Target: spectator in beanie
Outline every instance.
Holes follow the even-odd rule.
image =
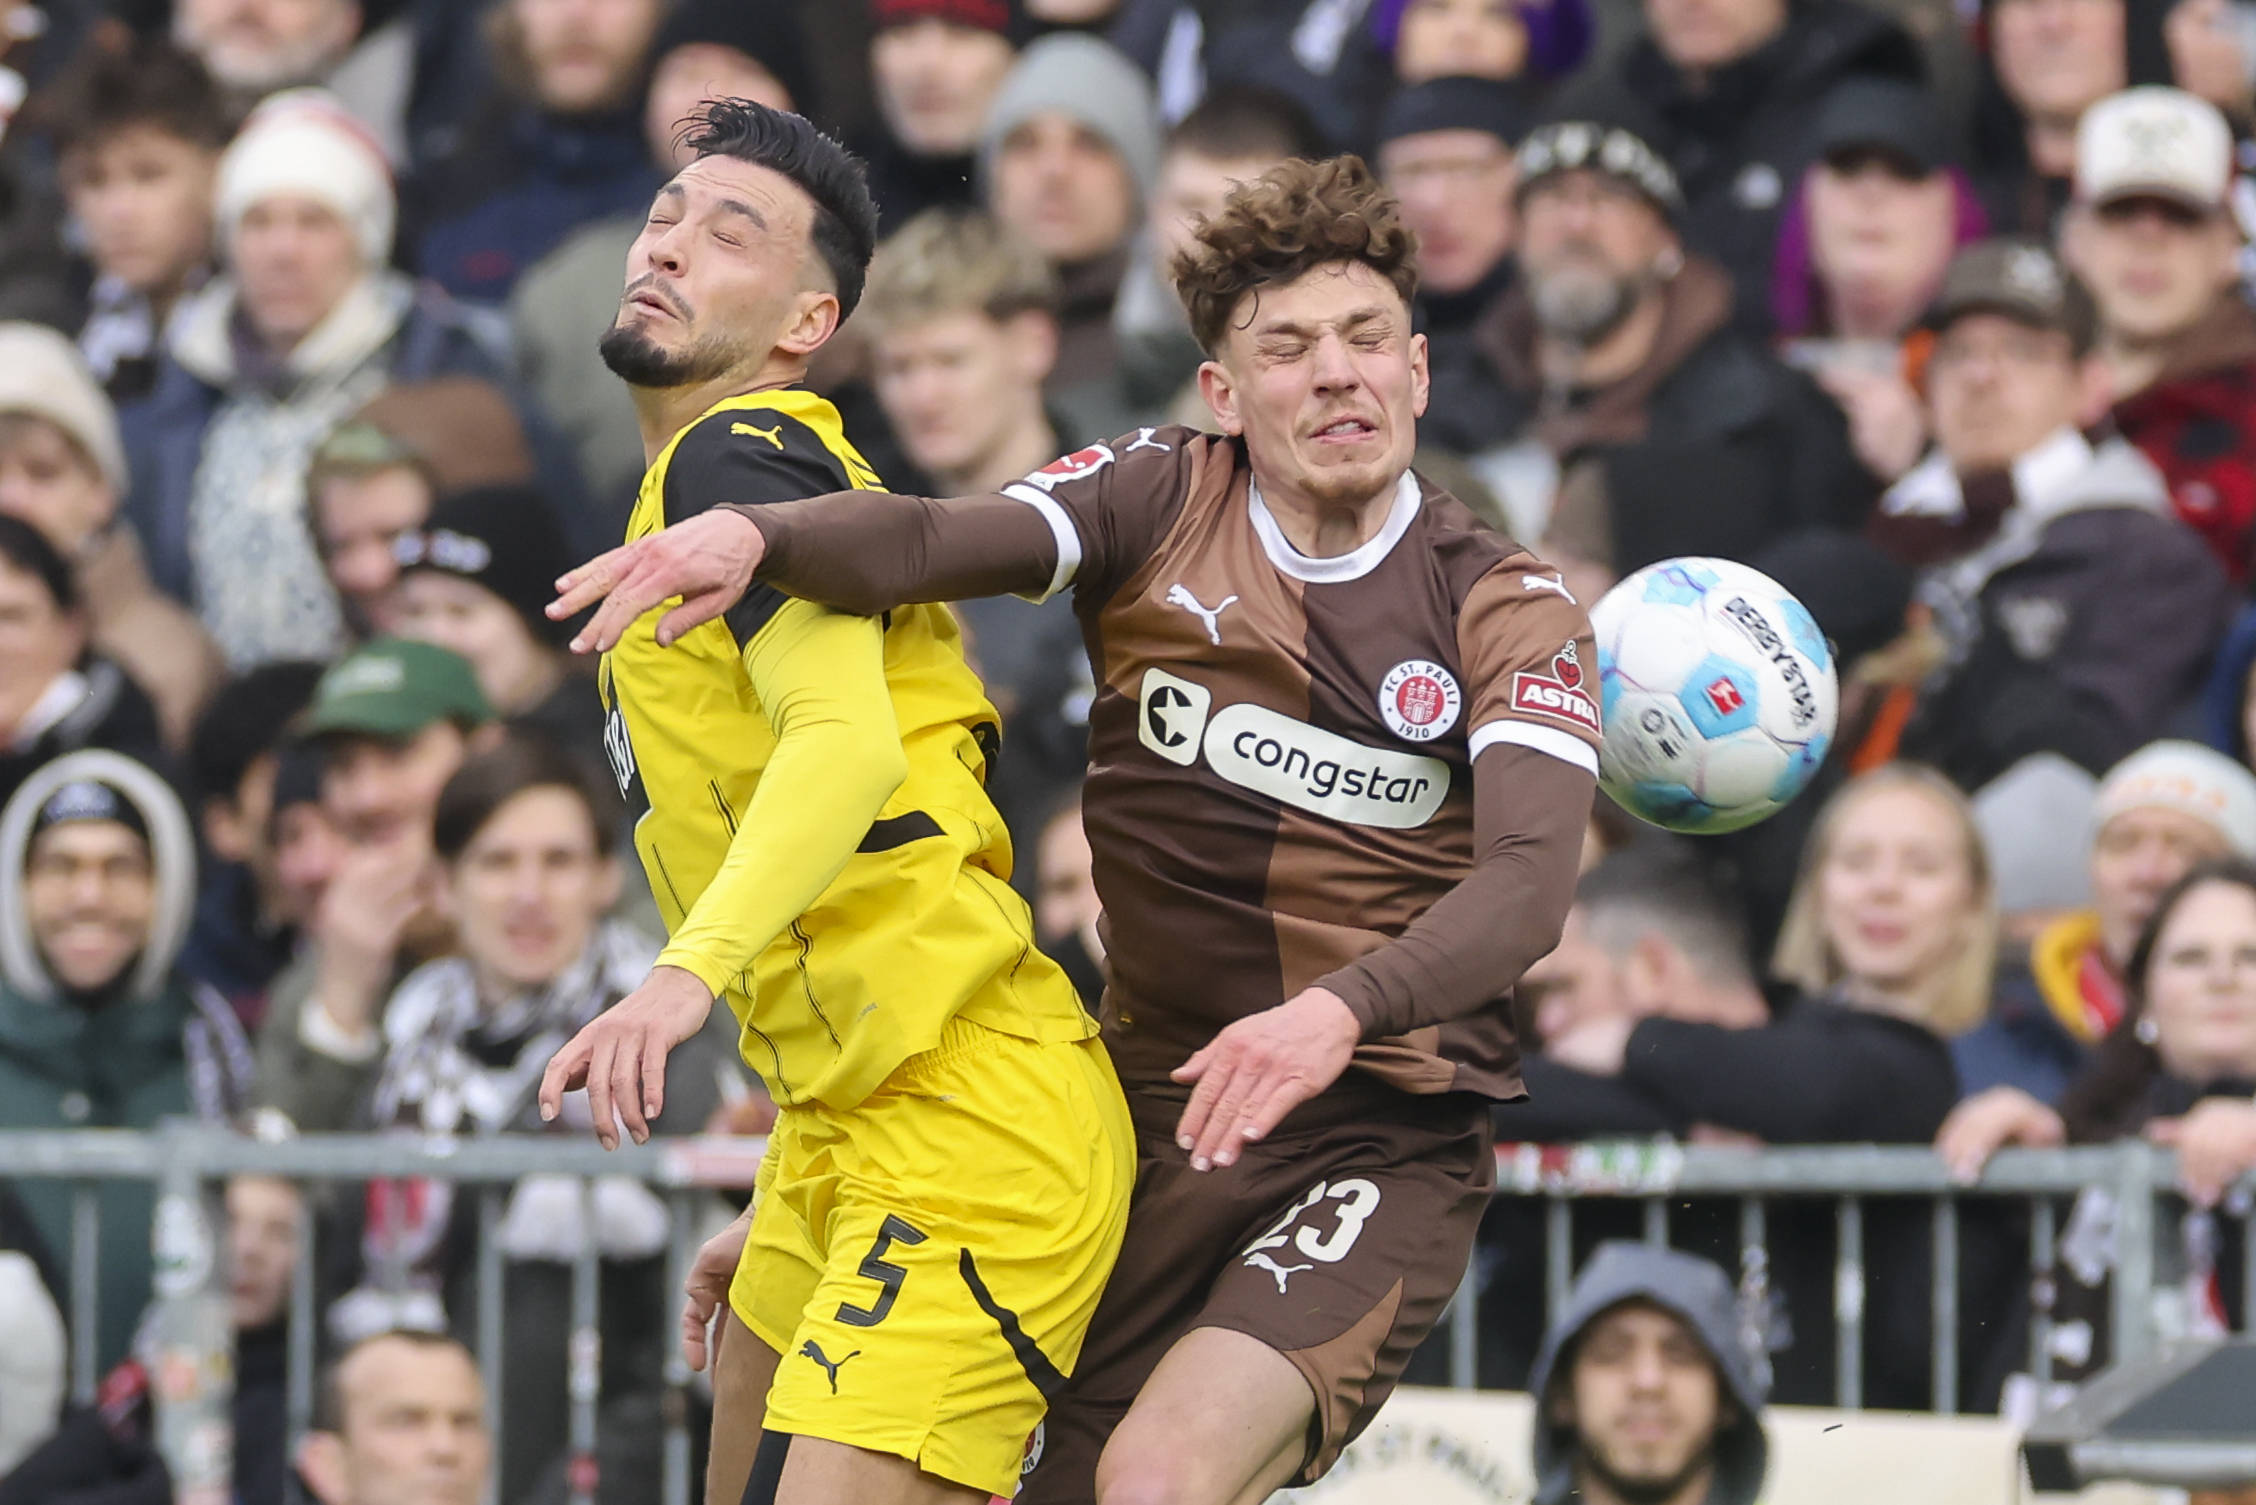
[[[68,211],[84,240],[93,279],[79,345],[113,400],[123,401],[146,394],[172,313],[182,299],[214,274],[212,200],[218,162],[231,132],[230,117],[211,78],[197,59],[163,41],[146,39],[124,50],[95,47],[62,83],[42,114],[57,154]]]
[[[1209,91],[1196,108],[1168,131],[1141,236],[1122,281],[1113,314],[1121,401],[1139,416],[1173,412],[1178,401],[1198,402],[1194,394],[1185,395],[1204,359],[1166,268],[1187,244],[1198,218],[1218,213],[1230,189],[1287,159],[1321,157],[1327,150],[1311,118],[1287,95],[1253,86],[1227,85]],[[1093,416],[1084,426],[1090,432],[1115,432]]]
[[[2095,320],[2089,297],[2047,249],[2026,242],[1996,239],[1959,254],[1925,323],[1933,335],[1924,392],[1936,448],[1884,496],[1874,536],[1901,560],[1925,569],[1920,589],[1943,634],[1948,663],[1930,683],[1903,743],[1904,753],[1933,762],[1972,791],[2033,754],[2052,752],[2097,774],[2147,740],[2194,693],[2230,612],[2230,585],[2207,546],[2173,517],[2161,475],[2121,437],[2083,432],[2105,412],[2108,376],[2094,354]]]
[[[198,56],[230,97],[233,113],[242,114],[278,92],[311,86],[329,91],[375,139],[389,162],[404,161],[405,123],[414,40],[404,17],[381,25],[382,0],[178,0],[173,9],[174,40]]]
[[[594,683],[565,649],[575,627],[548,619],[543,609],[554,597],[554,582],[575,563],[540,493],[523,487],[478,490],[441,498],[424,525],[397,538],[399,635],[449,649],[468,662],[497,717],[512,729],[564,749],[593,771],[605,769],[603,710]]]
[[[618,310],[622,266],[647,214],[645,202],[576,230],[520,277],[509,299],[509,315],[519,374],[546,414],[568,436],[594,506],[589,529],[572,528],[573,539],[606,548],[616,545],[647,462],[629,391],[602,363],[597,346]],[[679,145],[684,120],[706,98],[737,97],[807,114],[813,80],[795,7],[786,0],[683,0],[667,17],[652,52],[655,63],[643,121],[645,148],[661,177],[684,166]]]
[[[889,232],[927,208],[946,206],[969,207],[978,201],[973,161],[991,110],[1016,55],[1017,20],[1010,0],[869,0],[871,37],[869,62],[883,132],[861,144],[871,191],[880,211],[882,227]]]
[[[1385,106],[1376,135],[1376,166],[1401,205],[1403,221],[1418,237],[1416,315],[1428,341],[1432,392],[1421,433],[1467,436],[1479,433],[1506,403],[1493,368],[1483,357],[1475,331],[1513,281],[1516,230],[1514,150],[1533,122],[1533,105],[1518,87],[1483,78],[1445,77],[1405,87]]]
[[[1570,75],[1588,53],[1596,28],[1586,0],[1558,0],[1522,5],[1513,0],[1378,0],[1371,12],[1371,33],[1377,44],[1391,55],[1395,79],[1404,86],[1451,76],[1470,76],[1496,80],[1556,80]]]
[[[84,748],[107,748],[153,763],[163,761],[163,742],[156,712],[149,699],[111,659],[89,647],[88,612],[68,562],[38,530],[16,517],[0,515],[0,801],[6,798],[36,770],[59,755]]]
[[[412,204],[411,253],[419,272],[464,301],[491,305],[505,302],[517,278],[582,224],[644,209],[663,178],[651,163],[645,138],[643,110],[654,45],[666,0],[620,0],[595,6],[560,6],[541,0],[502,0],[492,15],[502,84],[481,121],[465,131],[455,153],[427,169]]]
[[[982,131],[980,166],[989,206],[998,220],[1028,241],[1051,263],[1060,283],[1060,344],[1048,389],[1055,397],[1110,379],[1117,357],[1112,312],[1160,156],[1160,127],[1147,81],[1124,55],[1095,37],[1066,33],[1044,38],[1026,50],[1003,85]]]
[[[93,649],[117,663],[156,704],[166,746],[182,747],[195,716],[222,673],[216,649],[192,615],[151,583],[134,532],[119,524],[119,504],[128,483],[115,411],[68,340],[51,329],[31,324],[0,324],[0,513],[30,523],[69,562],[78,597],[87,611]]]
[[[1734,317],[1747,331],[1768,333],[1768,293],[1779,226],[1789,193],[1817,155],[1817,122],[1829,97],[1850,78],[1878,77],[1917,82],[1924,71],[1918,47],[1892,20],[1847,0],[1643,0],[1648,33],[1565,93],[1563,113],[1623,125],[1648,142],[1674,169],[1683,186],[1682,234],[1687,247],[1724,267],[1736,288]]]
[[[1986,219],[1965,174],[1954,165],[1939,124],[1937,101],[1917,86],[1890,80],[1854,80],[1835,91],[1818,118],[1819,160],[1806,172],[1782,226],[1771,290],[1772,318],[1791,362],[1810,372],[1843,409],[1859,459],[1880,480],[1893,481],[1918,461],[1927,444],[1919,399],[1903,376],[1901,345],[1932,301],[1954,252],[1986,235]]]
[[[195,922],[183,954],[183,971],[222,994],[252,1028],[263,1018],[268,989],[296,952],[304,911],[293,905],[281,877],[277,841],[278,786],[288,727],[311,700],[323,666],[308,661],[276,661],[223,685],[197,723],[188,764],[205,854]]]
[[[2018,1116],[2007,1104],[2029,1099],[2052,1105],[2084,1065],[2093,1046],[2122,1023],[2129,1010],[2127,979],[2130,957],[2162,894],[2195,866],[2230,856],[2256,861],[2256,775],[2208,748],[2168,739],[2144,747],[2111,770],[2098,787],[2087,868],[2092,904],[2052,920],[2033,938],[2025,962],[2003,972],[1991,1020],[1953,1043],[1966,1096],[1938,1135],[1938,1147],[1955,1166],[1978,1165],[1998,1143],[1997,1135]]]
[[[2063,253],[2089,287],[2098,311],[2100,353],[2111,375],[2117,427],[2163,472],[2176,514],[2205,538],[2235,582],[2246,584],[2256,556],[2256,315],[2239,293],[2239,265],[2245,242],[2230,200],[2234,157],[2232,130],[2216,108],[2182,91],[2149,86],[2109,97],[2086,111],[2078,130],[2076,198],[2063,231]]]
[[[158,585],[192,605],[231,666],[240,669],[272,658],[318,656],[343,646],[345,625],[305,524],[304,483],[308,459],[330,428],[390,383],[450,374],[497,375],[497,363],[450,301],[387,268],[395,208],[388,170],[371,140],[323,95],[296,92],[271,99],[246,125],[222,161],[216,196],[228,274],[183,305],[151,396],[121,413],[134,485],[126,513],[142,536]]]
[[[1800,526],[1854,527],[1862,521],[1871,489],[1849,452],[1842,417],[1822,393],[1731,326],[1732,288],[1720,267],[1684,250],[1676,227],[1684,207],[1674,174],[1641,140],[1619,130],[1579,120],[1542,127],[1526,138],[1517,157],[1518,278],[1474,331],[1504,401],[1484,422],[1432,434],[1434,444],[1469,456],[1501,501],[1515,537],[1546,537],[1545,554],[1601,590],[1609,577],[1676,554],[1744,558],[1771,538]]]
[[[15,1129],[153,1128],[164,1118],[185,1115],[223,1121],[241,1106],[249,1091],[251,1060],[240,1026],[224,1000],[182,977],[174,963],[188,928],[196,887],[194,842],[185,813],[167,785],[145,766],[107,751],[83,751],[53,761],[21,785],[0,812],[0,862],[9,876],[0,905],[0,1124]],[[106,1368],[122,1359],[151,1287],[151,1251],[146,1238],[106,1237],[100,1241],[96,1362]],[[72,1190],[62,1181],[25,1181],[18,1190],[49,1248],[71,1247]],[[105,1229],[148,1228],[155,1191],[147,1182],[108,1181],[96,1192]]]

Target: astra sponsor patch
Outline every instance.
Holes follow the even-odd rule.
[[[1565,722],[1595,734],[1601,730],[1600,713],[1591,698],[1578,687],[1571,687],[1550,676],[1522,671],[1513,676],[1511,704],[1514,711],[1541,716]]]
[[[1238,704],[1214,714],[1207,726],[1202,747],[1209,765],[1225,780],[1308,812],[1347,823],[1393,829],[1411,829],[1427,823],[1448,796],[1450,767],[1439,759],[1369,747],[1262,707]]]

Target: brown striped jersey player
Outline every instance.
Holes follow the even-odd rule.
[[[1207,398],[1231,433],[1149,426],[1066,456],[994,494],[940,501],[865,491],[744,508],[699,519],[679,542],[583,571],[627,613],[677,593],[696,603],[684,618],[725,607],[749,580],[855,614],[992,594],[1073,594],[1095,683],[1083,808],[1105,920],[1105,1036],[1138,1126],[1139,1175],[1124,1248],[1072,1379],[1054,1400],[1018,1500],[1242,1499],[1319,1476],[1376,1411],[1460,1281],[1493,1176],[1489,1104],[1523,1095],[1507,999],[1522,970],[1553,946],[1570,900],[1597,770],[1596,664],[1587,617],[1559,575],[1409,468],[1412,422],[1426,391],[1389,204],[1355,165],[1298,163],[1234,193],[1225,221],[1309,223],[1290,196],[1349,194],[1369,234],[1324,266],[1285,264],[1208,321]],[[1366,429],[1385,441],[1344,548],[1310,550],[1313,470],[1379,452]],[[1227,229],[1203,231],[1210,257],[1228,250]],[[1340,1030],[1336,1055],[1302,1043]]]

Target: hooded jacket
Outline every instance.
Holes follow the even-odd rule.
[[[1651,37],[1642,38],[1568,94],[1557,113],[1562,118],[1586,118],[1627,126],[1667,159],[1680,181],[1687,205],[1680,225],[1687,247],[1725,265],[1737,289],[1735,321],[1750,333],[1767,334],[1769,285],[1781,218],[1791,194],[1816,156],[1816,121],[1831,91],[1854,76],[1920,81],[1925,69],[1918,46],[1892,19],[1849,0],[1796,0],[1780,33],[1747,56],[1695,79],[1669,60]]]
[[[1598,1318],[1625,1301],[1647,1301],[1670,1312],[1689,1328],[1713,1361],[1736,1413],[1715,1437],[1715,1473],[1703,1505],[1754,1505],[1767,1469],[1767,1440],[1759,1420],[1768,1388],[1767,1365],[1750,1357],[1735,1291],[1723,1272],[1710,1262],[1680,1252],[1624,1241],[1602,1243],[1574,1284],[1535,1361],[1528,1387],[1539,1407],[1533,1445],[1537,1490],[1533,1505],[1565,1505],[1579,1497],[1574,1480],[1574,1429],[1553,1419],[1552,1403],[1565,1389],[1578,1340]]]
[[[344,625],[304,521],[303,476],[313,450],[335,425],[390,384],[458,374],[502,381],[502,362],[473,330],[464,312],[435,289],[421,289],[394,272],[366,276],[282,362],[273,361],[242,334],[233,279],[216,280],[179,309],[169,350],[147,398],[120,411],[134,485],[122,513],[139,533],[156,586],[192,606],[232,666],[239,669],[273,658],[315,656],[344,645]]]
[[[194,900],[196,852],[187,816],[168,786],[145,767],[115,753],[90,749],[56,760],[28,779],[0,812],[0,870],[9,875],[0,897],[0,1126],[23,1129],[152,1128],[168,1117],[226,1118],[247,1096],[251,1066],[243,1031],[222,998],[181,978],[173,965],[186,933]],[[98,779],[116,788],[138,808],[149,831],[157,897],[147,946],[105,997],[67,998],[46,967],[32,938],[21,881],[37,809],[60,787],[82,779]],[[105,1368],[121,1359],[150,1292],[153,1189],[149,1183],[120,1179],[99,1183],[100,1255],[98,1363]],[[44,1243],[57,1252],[71,1248],[71,1189],[65,1182],[25,1179],[17,1189]]]

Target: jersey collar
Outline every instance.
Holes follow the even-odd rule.
[[[1422,490],[1414,475],[1407,468],[1399,480],[1394,500],[1384,525],[1373,537],[1349,553],[1320,559],[1300,553],[1286,538],[1263,499],[1258,484],[1249,477],[1248,508],[1252,524],[1265,553],[1276,568],[1288,576],[1306,583],[1342,583],[1362,578],[1384,560],[1411,525],[1422,503]]]

